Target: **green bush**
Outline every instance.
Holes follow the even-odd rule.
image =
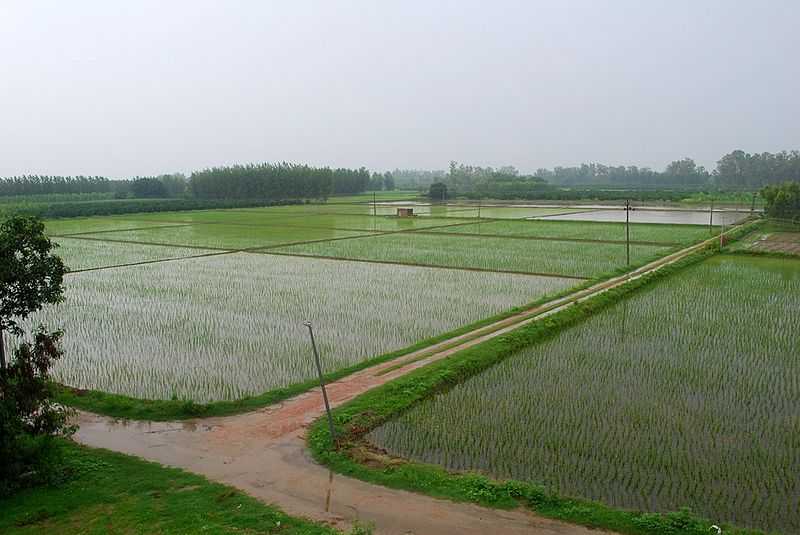
[[[761,194],[766,201],[766,209],[767,215],[774,218],[785,219],[796,221],[800,221],[800,182],[794,181],[776,185],[771,185],[762,189]]]
[[[33,343],[23,342],[14,352],[12,362],[0,370],[0,471],[0,495],[6,495],[24,486],[51,481],[59,476],[59,448],[54,445],[54,437],[70,435],[75,429],[68,422],[70,410],[52,401],[53,387],[49,377],[49,371],[54,362],[63,356],[59,344],[61,332],[48,332],[41,326],[35,333]]]

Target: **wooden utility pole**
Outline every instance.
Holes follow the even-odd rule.
[[[626,257],[627,265],[630,266],[630,213],[633,209],[631,206],[630,200],[628,199],[625,204],[626,218]]]
[[[709,223],[709,231],[713,236],[713,197],[710,202]]]
[[[335,442],[336,435],[328,399],[325,387],[324,379],[319,356],[314,337],[312,325],[310,321],[307,321],[303,324],[308,328],[311,340],[317,370],[321,389],[328,421],[331,440]]]
[[[4,369],[6,365],[5,351],[4,330],[1,326],[0,329],[0,369]]]

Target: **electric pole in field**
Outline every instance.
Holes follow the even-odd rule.
[[[482,199],[479,199],[478,204],[478,234],[480,234],[480,229],[481,229],[480,225],[481,221],[481,207]]]
[[[626,219],[626,255],[627,265],[630,266],[630,212],[635,209],[631,205],[629,198],[625,203]]]
[[[714,203],[712,198],[710,202],[709,223],[709,230],[710,234],[713,234],[713,209]]]
[[[327,415],[331,440],[335,441],[336,436],[332,417],[328,399],[325,387],[324,379],[319,356],[314,337],[312,325],[310,321],[305,321],[304,324],[308,329],[310,337],[320,384],[325,408]]]

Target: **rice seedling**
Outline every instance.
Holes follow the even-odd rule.
[[[276,252],[338,257],[355,259],[414,263],[422,265],[442,266],[531,273],[546,273],[590,278],[626,266],[625,245],[609,244],[591,244],[553,241],[461,236],[453,234],[449,235],[396,234],[330,242],[303,244],[277,248]],[[674,248],[667,247],[636,245],[631,247],[631,260],[636,263],[669,253]]]
[[[662,281],[549,340],[529,348],[444,393],[429,399],[370,433],[370,441],[394,454],[459,470],[480,470],[494,476],[541,483],[563,494],[598,500],[617,507],[666,512],[686,506],[713,520],[786,533],[800,533],[800,361],[797,356],[800,328],[800,261],[734,256],[715,257]]]
[[[600,240],[608,240],[625,241],[626,237],[625,223],[578,222],[574,221],[559,221],[544,219],[538,220],[504,221],[491,221],[436,229],[436,232],[537,237]],[[630,240],[638,241],[689,244],[710,237],[708,226],[657,224],[630,224]],[[714,227],[715,232],[720,227]]]
[[[179,246],[202,247],[222,249],[235,249],[272,246],[282,244],[305,241],[324,240],[370,234],[370,231],[350,231],[325,228],[307,228],[279,226],[257,226],[214,224],[194,224],[196,225],[166,227],[149,229],[110,232],[101,234],[88,234],[83,236],[111,240],[118,240],[135,243],[147,243]]]
[[[461,205],[462,210],[466,209],[470,210],[463,213],[473,217],[491,218],[506,219],[521,219],[530,217],[549,216],[559,214],[567,214],[584,211],[584,208],[544,207],[526,207],[504,206],[482,206],[479,211],[477,205]],[[459,217],[465,217],[464,214]]]
[[[199,255],[214,252],[209,250],[189,248],[107,242],[74,238],[55,238],[51,239],[59,246],[56,252],[62,259],[67,267],[73,271],[135,263],[186,257]]]
[[[139,221],[110,216],[105,216],[101,217],[81,218],[54,219],[45,221],[46,233],[49,235],[62,235],[79,233],[102,232],[112,230],[122,230],[153,226],[162,226],[180,223],[174,223],[150,221]]]
[[[44,311],[31,321],[64,328],[65,358],[58,364],[54,375],[67,385],[153,399],[232,400],[316,377],[303,320],[312,320],[326,371],[334,371],[536,299],[545,294],[565,288],[575,282],[564,279],[384,265],[242,253],[73,274],[66,279],[66,302]]]
[[[631,215],[631,222],[663,224],[678,224],[709,225],[709,213],[702,211],[658,210],[636,209]],[[625,222],[626,214],[624,210],[619,209],[598,210],[561,215],[546,216],[546,220],[594,221],[599,222]],[[712,224],[717,225],[731,225],[747,217],[747,212],[724,211],[720,212],[714,211]]]

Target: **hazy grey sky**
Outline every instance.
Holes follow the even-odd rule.
[[[232,163],[285,160],[323,165],[373,168],[445,168],[451,159],[479,165],[514,165],[524,170],[593,161],[662,167],[672,159],[688,156],[711,168],[719,156],[735,148],[758,151],[800,148],[800,1],[507,1],[281,1],[1,1],[0,6],[0,176],[28,173],[91,174],[120,177],[182,171]]]

